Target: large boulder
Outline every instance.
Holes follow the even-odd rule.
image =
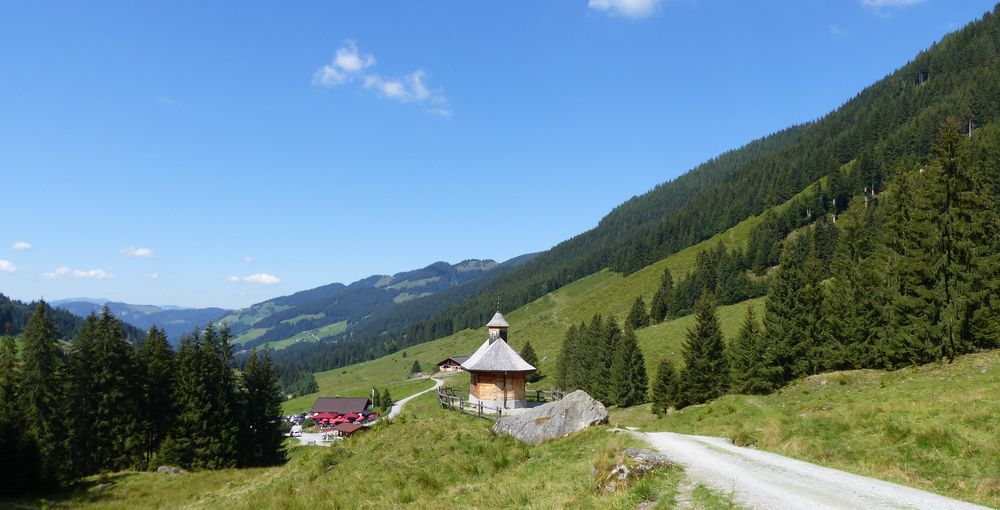
[[[593,425],[608,422],[608,412],[604,405],[595,400],[581,389],[568,394],[561,400],[545,404],[516,415],[504,416],[497,421],[492,430],[499,434],[507,434],[523,442],[534,445],[544,441],[561,437],[583,430]]]

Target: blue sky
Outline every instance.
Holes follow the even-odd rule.
[[[22,299],[88,296],[142,303],[237,307],[322,284],[471,258],[503,259],[549,247],[591,227],[614,206],[723,151],[779,129],[824,115],[940,38],[992,8],[991,1],[897,0],[777,1],[566,0],[545,2],[59,2],[5,2],[0,8],[0,191],[6,219],[0,226],[0,292]]]

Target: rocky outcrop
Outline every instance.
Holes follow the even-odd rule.
[[[662,468],[669,468],[674,466],[665,455],[649,450],[634,448],[626,448],[622,453],[621,460],[605,471],[598,469],[595,465],[594,474],[597,479],[597,490],[599,494],[609,494],[622,491],[654,470]]]
[[[545,404],[516,415],[505,416],[498,420],[492,429],[499,434],[507,434],[523,442],[534,445],[544,441],[561,437],[583,430],[593,425],[608,422],[608,413],[604,405],[590,397],[585,391],[578,390],[566,395],[562,400]]]
[[[170,474],[174,474],[174,475],[183,473],[186,471],[181,468],[173,466],[162,465],[157,468],[157,473]]]

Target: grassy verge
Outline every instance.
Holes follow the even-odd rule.
[[[148,473],[123,473],[88,479],[78,491],[45,502],[52,508],[224,508],[231,509],[400,508],[634,508],[643,501],[662,499],[670,503],[682,473],[676,470],[661,470],[619,493],[599,497],[592,467],[628,446],[640,445],[632,436],[609,433],[606,427],[597,427],[573,436],[532,447],[492,434],[489,421],[440,409],[433,395],[425,395],[412,401],[397,420],[354,436],[329,448],[297,447],[289,464],[275,468],[188,473],[179,475]],[[18,505],[24,508],[39,506],[39,500]],[[98,483],[111,483],[102,489],[97,488]]]
[[[819,464],[927,490],[999,508],[1000,504],[1000,350],[961,357],[952,364],[935,364],[889,372],[866,370],[831,373],[810,377],[769,396],[726,396],[706,405],[696,406],[656,419],[645,405],[611,412],[612,424],[634,426],[653,431],[671,431],[732,438],[736,444],[749,445]]]
[[[377,386],[380,391],[387,387],[394,401],[434,386],[434,382],[429,379],[410,379]],[[335,387],[334,391],[320,393],[321,396],[369,397],[372,388],[375,381],[362,380],[339,387]],[[283,405],[283,414],[291,414],[309,411],[319,394],[311,394],[286,401]]]

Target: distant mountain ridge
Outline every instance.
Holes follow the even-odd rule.
[[[390,275],[378,274],[361,279],[350,284],[334,283],[271,299],[243,309],[233,311],[218,319],[217,323],[228,323],[235,336],[234,343],[249,347],[266,343],[279,343],[278,347],[297,336],[314,341],[337,336],[373,314],[386,312],[400,305],[475,281],[494,271],[501,264],[489,259],[467,259],[455,264],[439,261],[422,268]]]
[[[176,345],[182,336],[218,319],[231,311],[226,309],[213,307],[197,309],[174,306],[140,305],[109,301],[101,302],[95,299],[81,298],[80,300],[66,299],[52,302],[52,306],[69,312],[82,318],[92,313],[98,313],[105,304],[119,320],[145,331],[154,325],[164,330],[172,343]]]

